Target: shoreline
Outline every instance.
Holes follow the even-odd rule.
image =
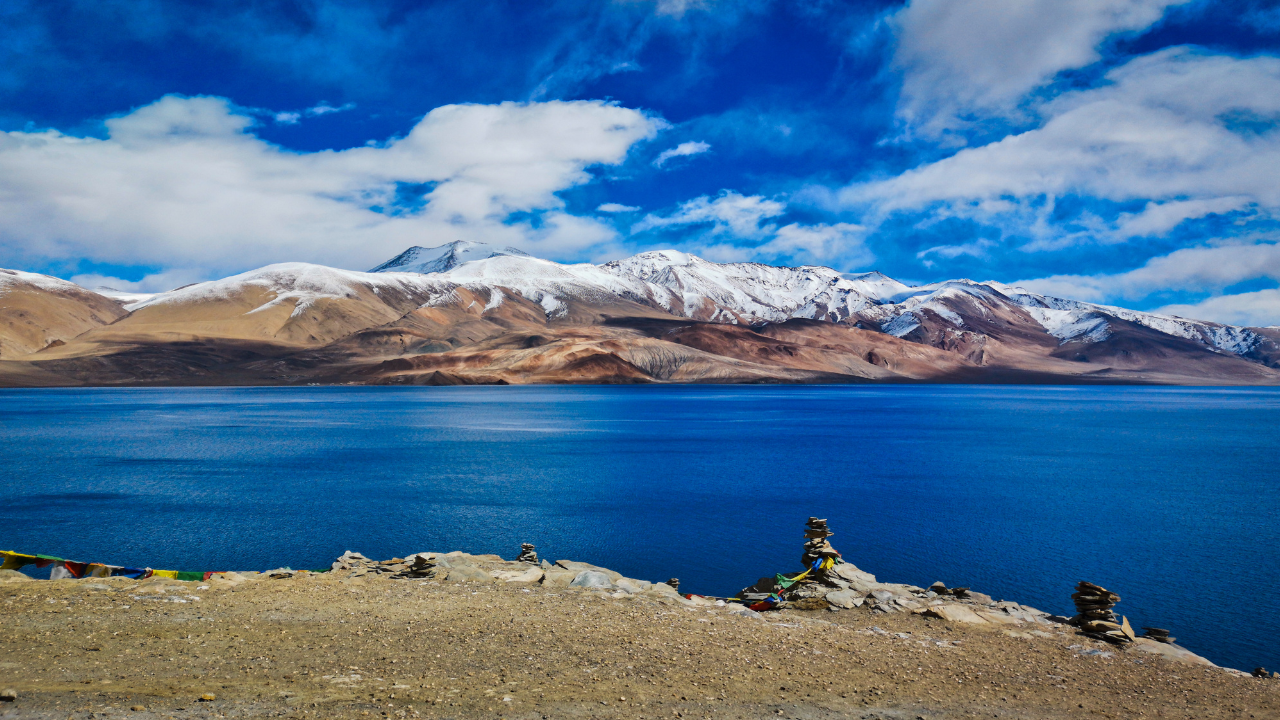
[[[165,578],[2,581],[0,599],[7,621],[0,687],[17,690],[15,701],[0,703],[0,717],[85,717],[88,712],[113,712],[141,718],[287,715],[293,717],[793,717],[952,718],[982,716],[1033,718],[1130,717],[1148,712],[1163,717],[1266,717],[1280,715],[1280,681],[1217,667],[1188,651],[1149,640],[1119,645],[1088,637],[1044,612],[970,591],[970,598],[927,597],[929,590],[879,581],[855,568],[845,572],[868,590],[861,603],[801,600],[764,613],[697,596],[684,597],[665,584],[626,578],[606,568],[566,560],[536,564],[456,552],[423,553],[381,562],[346,553],[330,572],[282,571],[219,574],[202,583]]]

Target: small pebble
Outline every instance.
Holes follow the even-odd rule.
[[[213,693],[206,693],[201,695],[200,701],[205,702],[215,701],[216,697]]]
[[[13,689],[5,689],[0,692],[0,701],[9,702],[14,702],[17,698],[17,691]]]
[[[139,705],[135,705],[130,707],[131,711],[135,711],[139,712],[144,711],[146,710],[145,706]]]

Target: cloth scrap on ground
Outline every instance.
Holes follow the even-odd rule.
[[[0,551],[0,558],[4,558],[0,569],[18,570],[29,565],[34,565],[38,568],[53,566],[50,573],[50,580],[66,579],[125,577],[139,580],[154,577],[163,577],[183,581],[205,581],[214,575],[220,574],[227,571],[194,571],[154,570],[150,568],[132,568],[96,563],[85,563],[47,555],[31,555],[9,551]],[[313,571],[324,572],[328,569]]]

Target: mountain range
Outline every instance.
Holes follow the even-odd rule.
[[[0,386],[146,385],[612,383],[685,382],[867,382],[1280,384],[1280,328],[1246,328],[1050,297],[1000,283],[957,280],[913,287],[877,273],[848,274],[820,266],[778,267],[752,263],[715,263],[681,251],[653,251],[600,265],[555,263],[509,248],[457,241],[433,248],[414,247],[366,273],[302,263],[284,263],[156,294],[91,290],[54,277],[0,269]]]

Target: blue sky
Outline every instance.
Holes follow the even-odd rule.
[[[1241,324],[1280,325],[1280,6],[1259,0],[917,0],[906,2],[639,0],[560,2],[231,2],[10,0],[0,13],[0,266],[46,272],[86,283],[155,291],[282,261],[307,261],[365,270],[404,248],[461,239],[510,244],[561,261],[604,261],[648,249],[675,247],[713,259],[828,265],[844,271],[878,270],[913,283],[960,277],[1016,282],[1052,294]]]

